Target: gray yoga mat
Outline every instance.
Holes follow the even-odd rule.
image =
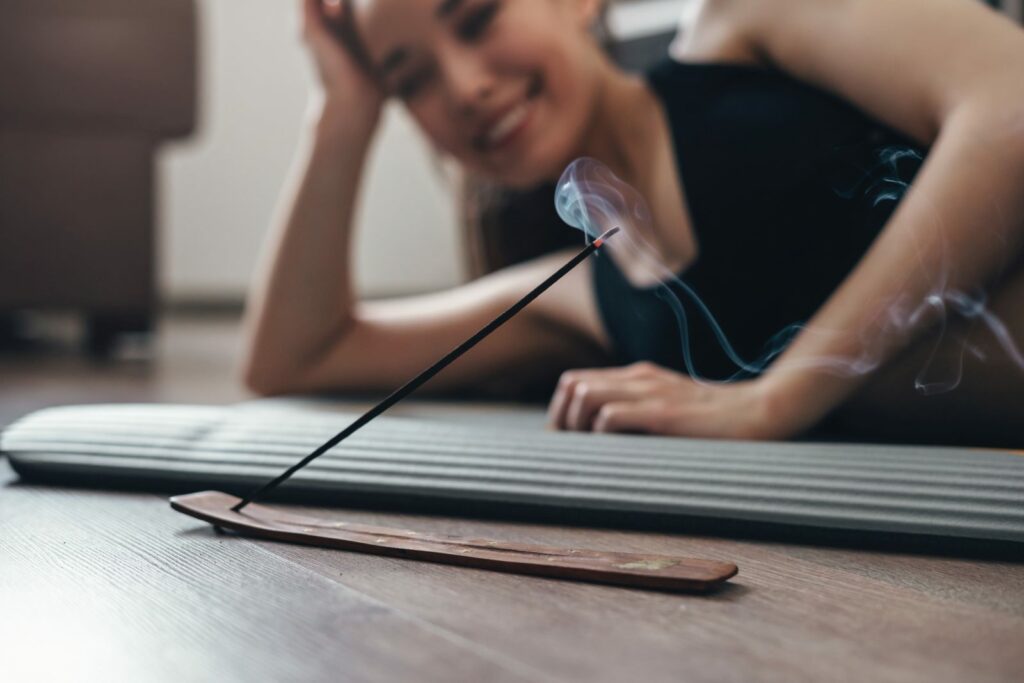
[[[387,416],[377,419],[299,473],[281,489],[288,497],[351,505],[353,500],[404,503],[427,508],[436,503],[471,512],[486,504],[521,506],[558,515],[596,513],[729,523],[781,525],[791,528],[862,532],[1024,543],[1024,456],[1016,452],[979,449],[804,443],[747,443],[640,436],[551,432],[515,424],[506,427]],[[209,487],[242,493],[274,476],[348,424],[357,415],[239,406],[108,405],[49,408],[20,419],[0,434],[0,446],[23,479],[155,487],[180,493]]]

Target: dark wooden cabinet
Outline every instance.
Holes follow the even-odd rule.
[[[5,0],[0,6],[0,315],[27,310],[72,310],[88,316],[91,346],[98,351],[120,331],[146,329],[156,306],[155,231],[155,151],[162,141],[191,134],[196,122],[197,73],[196,14],[193,0],[149,0],[143,4],[126,0]]]

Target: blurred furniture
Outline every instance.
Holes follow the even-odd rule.
[[[105,352],[119,332],[149,329],[156,301],[154,257],[154,152],[161,141],[190,134],[196,121],[196,11],[192,0],[83,0],[5,0],[0,6],[0,316],[27,310],[73,310],[86,315],[91,350]]]

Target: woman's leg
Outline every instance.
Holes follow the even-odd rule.
[[[938,331],[915,343],[894,361],[876,371],[866,385],[835,413],[835,420],[844,435],[872,439],[903,440],[921,443],[952,443],[1024,448],[1024,368],[1012,359],[982,320],[958,320],[947,326],[941,341]],[[987,309],[1002,322],[1019,350],[1024,353],[1024,259],[992,290]],[[960,383],[952,390],[927,396],[915,388],[915,381],[927,367],[927,380],[952,380],[960,373]]]

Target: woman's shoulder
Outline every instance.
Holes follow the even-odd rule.
[[[686,4],[678,22],[675,35],[669,47],[666,61],[682,64],[717,64],[751,66],[749,67],[766,66],[762,57],[754,47],[744,27],[742,11],[734,0],[694,0]]]

